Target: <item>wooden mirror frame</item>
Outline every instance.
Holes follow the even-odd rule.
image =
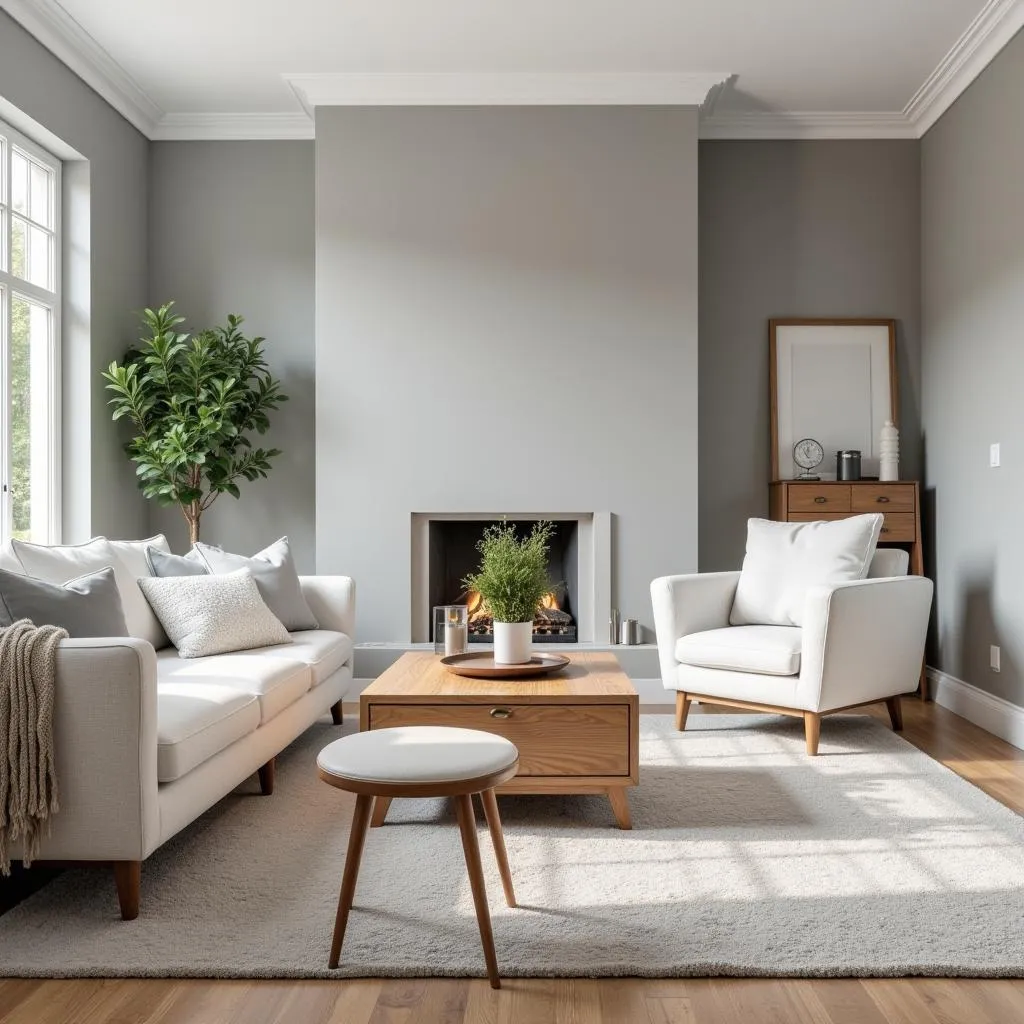
[[[771,481],[784,479],[781,475],[779,443],[778,376],[778,361],[777,328],[795,326],[819,327],[868,326],[888,328],[888,361],[889,373],[890,417],[893,423],[898,426],[898,380],[896,360],[896,319],[874,318],[771,318],[769,322],[770,448]]]

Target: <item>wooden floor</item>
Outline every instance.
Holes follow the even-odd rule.
[[[504,979],[502,990],[495,992],[482,980],[340,980],[336,982],[166,981],[73,980],[69,981],[0,980],[0,1024],[235,1024],[555,1024],[830,1024],[1011,1024],[1024,1021],[1024,981],[932,979],[772,980],[750,979],[649,980]],[[999,740],[936,705],[907,700],[904,708],[905,738],[1016,811],[1024,814],[1024,752]]]

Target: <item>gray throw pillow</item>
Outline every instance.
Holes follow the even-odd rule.
[[[61,584],[57,584],[0,569],[0,626],[6,626],[20,619],[29,619],[36,625],[54,625],[65,628],[71,638],[129,636],[113,567],[106,567]]]
[[[264,602],[250,572],[243,569],[229,574],[139,579],[139,585],[181,657],[194,658],[293,642],[288,633]]]
[[[178,556],[154,547],[146,547],[146,559],[152,577],[174,577],[206,575],[209,571],[202,559],[194,550],[183,556]]]
[[[224,574],[245,568],[250,571],[267,606],[289,631],[318,629],[319,625],[303,595],[287,536],[282,538],[250,558],[227,552],[221,549],[198,541],[193,549],[202,559],[211,573]]]

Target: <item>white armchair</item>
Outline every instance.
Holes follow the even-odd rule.
[[[925,577],[907,576],[907,554],[899,549],[880,549],[874,556],[867,579],[811,588],[807,595],[802,626],[730,626],[729,617],[740,572],[666,576],[652,581],[651,590],[663,686],[676,692],[676,725],[682,731],[692,700],[801,717],[804,721],[807,753],[817,754],[821,716],[882,701],[886,702],[894,730],[902,729],[900,695],[915,690],[920,673],[934,584]]]

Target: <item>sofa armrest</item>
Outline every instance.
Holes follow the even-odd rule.
[[[730,613],[740,572],[726,572],[664,576],[651,582],[651,593],[662,681],[666,689],[676,689],[676,661],[674,653],[676,641],[681,637],[692,633],[729,626]]]
[[[903,694],[915,690],[920,676],[933,591],[932,581],[920,575],[862,580],[810,588],[805,604],[799,691],[805,709],[822,712]]]
[[[342,632],[354,640],[355,634],[355,581],[349,576],[300,576],[300,583],[303,594],[321,628]]]
[[[39,859],[80,860],[142,860],[159,845],[160,827],[157,772],[157,714],[156,655],[149,641],[126,637],[64,640],[57,651],[54,703],[54,745],[60,809],[53,817],[51,834],[43,839]]]

